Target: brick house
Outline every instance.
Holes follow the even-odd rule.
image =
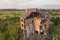
[[[49,15],[44,12],[43,12],[40,10],[36,8],[31,8],[33,9],[27,9],[27,12],[25,13],[21,16],[20,17],[20,26],[22,31],[23,29],[23,32],[24,36],[30,40],[31,38],[30,37],[33,33],[34,36],[37,35],[35,36],[40,35],[39,38],[39,39],[35,38],[37,39],[35,40],[39,40],[41,36],[43,35],[47,35],[48,34],[49,22]],[[26,40],[28,39],[23,39]]]

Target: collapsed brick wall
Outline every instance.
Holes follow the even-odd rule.
[[[39,35],[40,33],[40,29],[41,19],[36,17],[33,18],[34,23],[33,23],[36,33],[37,31]]]
[[[47,24],[49,22],[49,19],[48,19],[45,21],[45,19],[44,19],[45,22],[42,21],[42,19],[40,17],[37,17],[37,16],[36,17],[33,16],[33,18],[28,18],[28,19],[25,19],[26,16],[27,16],[27,14],[24,15],[25,15],[20,17],[20,25],[21,25],[21,28],[23,30],[23,33],[25,35],[25,37],[30,37],[32,32],[34,36],[35,34],[39,34],[39,36],[35,35],[40,38],[42,35],[44,36],[44,35],[47,35],[47,33],[48,31],[47,30],[48,30],[48,24]],[[37,12],[37,9],[29,9],[27,11],[28,14],[30,14],[30,13],[32,14],[31,12]],[[46,37],[42,37],[42,39]],[[38,38],[37,40],[39,40]],[[41,22],[43,22],[41,23]],[[43,34],[41,35],[41,34]],[[31,39],[31,40],[33,40]],[[36,14],[35,14],[36,15]],[[29,15],[28,15],[29,16]],[[32,36],[33,37],[33,36]],[[39,36],[40,36],[40,37]]]

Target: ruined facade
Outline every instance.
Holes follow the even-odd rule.
[[[40,10],[36,8],[31,8],[33,9],[27,9],[27,12],[25,13],[21,16],[20,17],[20,25],[21,29],[23,32],[23,40],[45,40],[45,39],[48,34],[49,22],[49,15],[44,12],[43,12]]]

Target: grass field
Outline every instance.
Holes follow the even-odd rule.
[[[0,40],[21,40],[21,35],[22,31],[20,29],[20,16],[26,11],[0,11]],[[49,32],[51,37],[53,34],[57,34],[59,39],[60,40],[60,26],[50,25]],[[56,14],[56,12],[57,11],[45,11],[50,14],[52,14],[50,15],[54,17]],[[58,13],[60,14],[60,10],[59,12],[57,12]],[[53,13],[54,15],[54,16],[52,15]]]
[[[0,40],[19,40],[21,35],[20,26],[20,15],[25,11],[0,11]]]

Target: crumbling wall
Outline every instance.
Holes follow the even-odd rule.
[[[38,9],[28,9],[27,12],[28,14],[23,15],[25,16],[20,17],[21,28],[23,31],[23,35],[24,33],[25,38],[28,38],[24,40],[26,40],[28,39],[31,40],[45,40],[46,37],[48,33],[49,24],[48,26],[49,20],[50,19],[47,19],[41,16],[41,15],[38,11]],[[30,38],[31,38],[32,39],[30,39]]]
[[[39,35],[40,33],[40,29],[41,19],[36,17],[33,18],[34,24],[33,23],[34,27],[34,28],[36,32],[38,32]]]

